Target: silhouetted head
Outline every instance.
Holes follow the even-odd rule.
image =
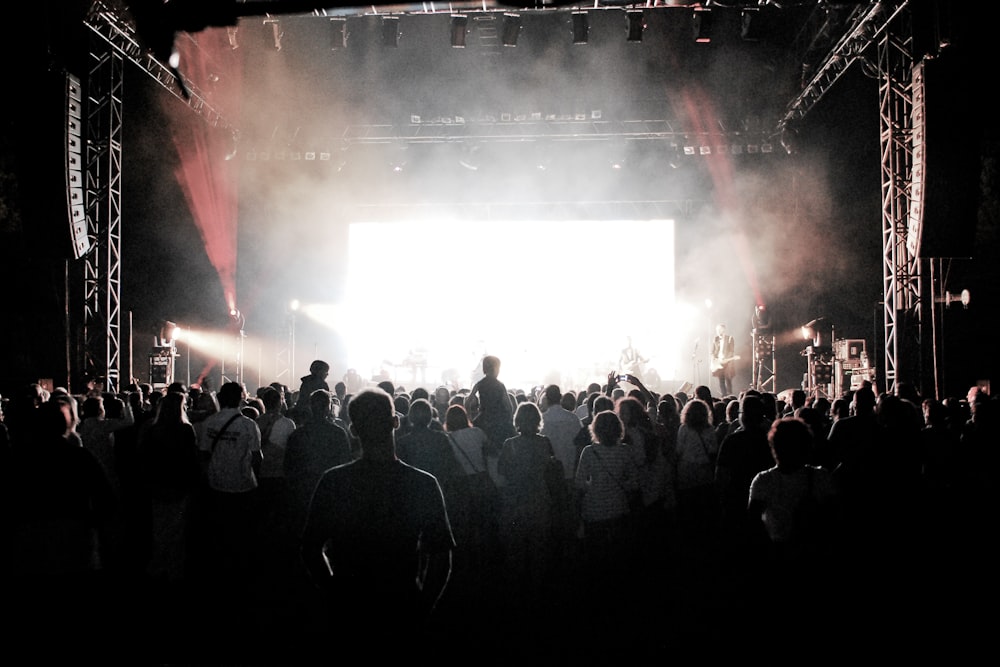
[[[562,395],[560,387],[554,384],[548,384],[544,390],[544,398],[546,406],[556,406],[561,405]]]
[[[596,413],[590,427],[591,435],[594,441],[603,445],[612,446],[619,444],[622,440],[624,433],[624,426],[619,416],[613,411],[609,410],[605,410]]]
[[[433,410],[430,403],[427,399],[421,398],[411,402],[407,416],[409,423],[415,427],[428,427],[432,421],[433,415]]]
[[[445,429],[449,432],[453,432],[471,427],[471,424],[466,410],[462,405],[454,404],[447,409],[445,417]]]
[[[58,436],[65,437],[74,428],[76,421],[75,405],[65,399],[69,397],[53,397],[39,405],[37,425],[40,434],[46,437]]]
[[[772,425],[768,435],[768,439],[774,460],[780,469],[793,469],[801,468],[807,462],[813,437],[812,431],[803,419],[793,417],[786,417],[775,421]]]
[[[443,411],[450,402],[451,395],[450,390],[444,386],[438,386],[434,392],[434,402],[436,406],[440,407]]]
[[[330,368],[329,364],[322,360],[316,359],[310,365],[309,370],[312,375],[325,378],[329,374]]]
[[[708,403],[700,399],[695,398],[688,401],[684,406],[681,413],[681,423],[697,430],[703,429],[711,425],[712,412]]]
[[[514,416],[514,426],[518,433],[525,435],[538,433],[542,422],[542,416],[538,407],[534,402],[526,401],[519,404]]]
[[[310,393],[308,400],[308,404],[311,415],[315,418],[322,419],[332,415],[332,406],[333,394],[329,391],[322,389],[317,389]]]
[[[854,415],[868,415],[872,414],[877,402],[876,396],[873,390],[869,387],[862,386],[854,392],[852,404]]]
[[[482,361],[482,371],[488,376],[496,377],[499,373],[501,362],[499,358],[491,355],[486,355]]]
[[[615,405],[615,411],[626,426],[631,426],[638,423],[642,418],[645,413],[645,409],[642,403],[634,397],[627,396],[618,400]]]
[[[226,382],[220,388],[217,394],[218,401],[220,408],[238,408],[245,395],[244,389],[242,385],[236,382]]]
[[[363,453],[368,454],[375,452],[387,453],[392,450],[393,441],[393,433],[400,423],[394,410],[392,398],[388,393],[379,388],[368,388],[351,397],[348,404],[348,413],[350,420],[350,430],[361,442]]]
[[[262,387],[258,395],[264,406],[266,412],[280,412],[282,405],[282,394],[272,386]]]
[[[746,428],[755,426],[763,422],[764,416],[764,406],[759,396],[755,395],[745,395],[740,405],[739,421],[742,426]]]

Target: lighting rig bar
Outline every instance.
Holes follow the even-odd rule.
[[[860,59],[864,60],[864,52],[887,30],[890,23],[908,5],[908,0],[895,2],[879,1],[867,6],[859,4],[855,12],[848,20],[849,26],[796,98],[790,102],[784,115],[778,123],[777,131],[779,135],[804,117],[834,85],[853,63]],[[877,72],[873,72],[874,77],[878,76]]]
[[[352,125],[345,129],[342,138],[343,144],[420,143],[452,143],[465,140],[487,143],[528,141],[545,139],[556,141],[600,141],[612,139],[649,140],[671,140],[709,146],[720,144],[754,144],[769,143],[765,134],[716,132],[708,133],[691,133],[672,128],[670,121],[588,121],[584,122],[544,123],[520,122],[504,123],[479,122],[458,124],[438,123],[425,123],[400,126],[388,125]]]
[[[103,2],[98,0],[93,3],[84,23],[89,29],[100,37],[117,52],[144,71],[160,84],[163,88],[185,103],[211,126],[227,129],[234,135],[239,131],[225,119],[222,114],[209,103],[204,93],[196,86],[181,76],[179,72],[162,63],[142,45],[133,25],[122,19],[115,10]]]

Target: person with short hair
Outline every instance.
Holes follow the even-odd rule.
[[[506,386],[498,379],[501,363],[500,358],[488,354],[482,360],[482,368],[484,375],[472,388],[466,399],[466,407],[472,417],[473,424],[485,431],[490,439],[493,450],[498,452],[505,440],[516,435],[513,423],[513,408]]]
[[[356,457],[346,428],[334,418],[333,393],[318,388],[309,398],[307,416],[302,425],[292,430],[286,442],[283,461],[288,517],[291,528],[297,536],[304,522],[314,488],[325,471],[335,466],[350,462]]]
[[[210,580],[233,586],[228,592],[242,589],[250,572],[250,546],[256,509],[259,470],[262,459],[260,430],[254,420],[242,414],[241,410],[246,394],[243,384],[235,382],[225,382],[217,393],[219,411],[205,419],[198,443],[207,486],[207,494],[203,499],[202,518],[206,520],[204,536],[208,542],[207,564],[211,567]]]
[[[311,501],[301,539],[303,564],[328,601],[332,621],[339,633],[371,629],[373,621],[409,638],[420,638],[446,587],[451,573],[451,558],[455,543],[441,486],[433,476],[402,461],[396,456],[395,433],[399,421],[390,395],[377,387],[360,391],[349,403],[350,429],[361,445],[361,458],[325,471],[317,485]]]
[[[455,480],[463,476],[463,471],[449,440],[447,435],[439,428],[432,428],[433,416],[433,408],[429,400],[422,397],[411,402],[406,418],[410,424],[410,430],[404,435],[400,435],[396,441],[396,451],[399,459],[411,465],[434,475],[444,490],[446,498],[449,498]]]

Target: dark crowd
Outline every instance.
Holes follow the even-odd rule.
[[[978,655],[993,631],[996,558],[993,534],[998,404],[981,386],[943,400],[922,397],[903,382],[890,394],[867,384],[836,397],[796,390],[780,395],[752,389],[720,396],[700,385],[689,394],[651,392],[638,376],[611,374],[587,387],[507,388],[500,378],[500,359],[488,356],[473,387],[406,387],[329,380],[330,365],[318,359],[296,389],[275,382],[250,396],[240,383],[225,382],[217,390],[178,382],[158,389],[138,381],[117,394],[94,388],[81,395],[31,384],[2,402],[2,571],[8,656],[30,664],[56,658],[130,664],[314,664],[398,658],[425,663],[504,664],[533,659],[554,663],[666,664],[675,659],[797,661],[839,657],[864,659]]]

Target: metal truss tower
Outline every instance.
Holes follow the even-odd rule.
[[[752,373],[751,387],[756,390],[764,392],[777,393],[777,389],[775,385],[776,363],[775,350],[775,339],[772,333],[751,333]]]
[[[912,74],[913,64],[913,39],[910,13],[906,7],[895,15],[892,29],[884,29],[878,37],[878,70],[879,74],[882,218],[884,324],[884,391],[893,393],[899,380],[918,381],[922,349],[922,286],[920,260],[908,250],[906,242],[911,195],[913,160],[913,127],[912,122],[913,100]]]
[[[86,180],[85,205],[89,237],[95,240],[93,251],[85,258],[84,273],[82,353],[87,376],[104,378],[107,391],[121,390],[121,245],[122,145],[124,70],[126,60],[139,67],[175,96],[188,102],[190,107],[211,125],[229,127],[221,115],[208,103],[201,91],[191,85],[181,88],[177,76],[142,47],[132,25],[123,20],[113,7],[98,1],[93,3],[84,24],[92,31],[86,90]]]
[[[906,242],[911,193],[913,157],[912,109],[913,29],[909,0],[873,2],[854,15],[847,30],[818,68],[797,99],[792,101],[778,127],[779,132],[803,117],[851,65],[859,60],[879,78],[880,119],[882,230],[883,259],[884,391],[894,392],[900,376],[912,380],[918,379],[922,353],[922,285],[919,259],[908,250]],[[872,44],[876,44],[877,64],[873,65],[865,54]]]
[[[88,72],[86,115],[86,181],[85,202],[89,235],[96,239],[95,250],[86,256],[84,267],[84,353],[86,372],[90,377],[103,377],[107,391],[120,391],[121,361],[120,328],[121,269],[122,99],[124,72],[124,61],[117,52],[91,48]]]

